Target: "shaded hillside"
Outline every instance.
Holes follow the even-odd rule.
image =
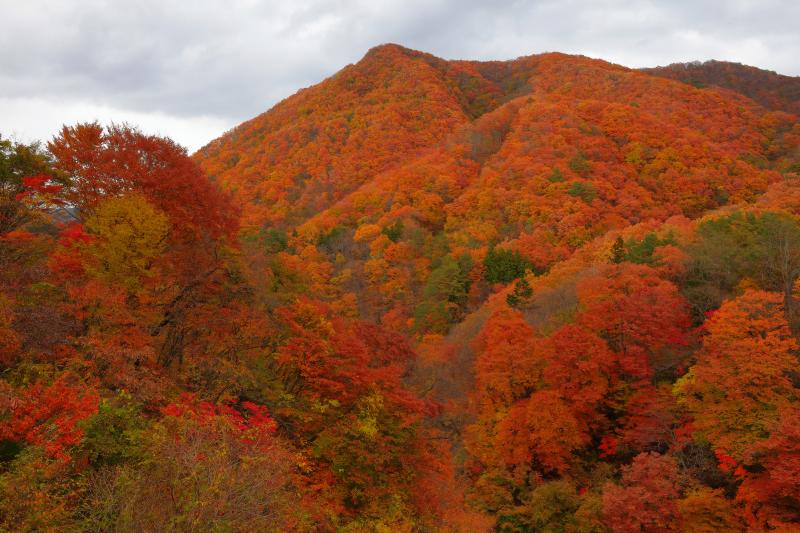
[[[785,111],[796,115],[800,115],[800,77],[787,76],[737,63],[711,60],[703,62],[677,63],[662,67],[649,68],[641,70],[650,74],[688,83],[699,88],[714,86],[735,91],[752,99],[768,109]]]

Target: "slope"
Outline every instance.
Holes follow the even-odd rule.
[[[485,79],[468,63],[448,63],[432,56],[393,45],[383,45],[370,50],[360,62],[346,67],[332,77],[285,100],[264,114],[242,124],[200,150],[195,156],[210,176],[237,194],[246,205],[245,226],[257,227],[265,223],[283,225],[295,223],[326,207],[376,174],[412,157],[423,149],[441,143],[448,132],[498,104],[503,98],[507,75],[496,74],[493,80]]]
[[[731,90],[746,96],[768,109],[785,111],[796,115],[800,114],[800,77],[787,76],[745,65],[730,62],[710,60],[703,62],[677,63],[662,67],[649,68],[641,70],[650,74],[684,82],[700,88],[713,86]]]

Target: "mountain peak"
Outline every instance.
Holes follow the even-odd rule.
[[[413,54],[420,54],[421,52],[408,48],[396,43],[383,43],[370,48],[365,55],[365,57],[389,54],[402,54],[406,55]]]

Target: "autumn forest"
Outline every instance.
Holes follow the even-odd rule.
[[[637,70],[581,56],[547,53],[506,61],[449,61],[395,45],[383,45],[319,84],[300,91],[192,154],[168,138],[144,134],[132,124],[68,123],[54,138],[31,143],[0,137],[0,531],[550,532],[581,533],[800,531],[800,79],[734,63],[706,62]]]

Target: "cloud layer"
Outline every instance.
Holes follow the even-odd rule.
[[[375,44],[393,42],[448,58],[505,59],[546,51],[578,53],[636,67],[662,65],[679,61],[714,59],[736,61],[792,75],[800,75],[800,3],[795,0],[493,0],[310,0],[280,1],[140,0],[136,2],[88,0],[0,0],[3,23],[0,44],[7,53],[0,55],[0,134],[16,134],[24,140],[49,139],[63,123],[92,120],[138,123],[145,131],[169,135],[192,151],[238,123],[261,112],[298,89],[317,82],[360,57]]]

